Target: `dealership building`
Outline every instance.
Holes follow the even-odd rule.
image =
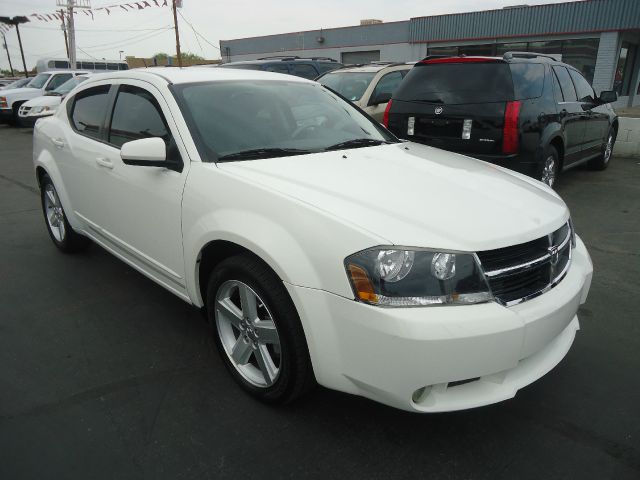
[[[383,23],[376,20],[363,20],[361,25],[220,41],[222,62],[249,60],[272,56],[329,57],[346,64],[364,63],[374,61],[401,62],[419,60],[428,55],[502,55],[508,51],[529,51],[551,55],[578,68],[593,85],[596,91],[615,89],[620,97],[617,106],[640,105],[639,67],[640,61],[640,0],[586,0],[582,1],[533,6],[517,6],[485,11],[412,18],[406,21]]]

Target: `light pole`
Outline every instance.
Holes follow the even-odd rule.
[[[6,51],[12,78],[14,75],[14,71],[12,65],[10,56],[8,48],[6,41],[6,37],[3,32],[3,37],[4,47]]]
[[[28,74],[26,66],[20,34],[19,29],[19,24],[29,22],[28,18],[24,16],[14,16],[13,18],[7,17],[0,17],[0,22],[6,24],[15,26],[18,38],[19,44],[23,65],[25,77],[28,77]]]

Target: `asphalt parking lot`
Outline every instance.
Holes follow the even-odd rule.
[[[558,190],[571,208],[576,228],[591,252],[595,273],[588,302],[580,310],[581,329],[571,351],[555,370],[522,391],[511,401],[470,411],[432,415],[407,414],[363,399],[319,388],[301,402],[282,408],[267,407],[251,399],[238,388],[224,368],[200,313],[96,246],[80,256],[64,256],[55,249],[45,229],[31,163],[31,130],[0,126],[0,426],[0,479],[142,479],[263,478],[604,479],[639,479],[640,470],[640,160],[615,157],[605,173],[579,169],[565,173]]]

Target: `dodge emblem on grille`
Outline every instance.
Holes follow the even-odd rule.
[[[557,246],[553,246],[549,248],[550,258],[551,265],[555,267],[557,264],[559,260],[559,250]]]
[[[441,107],[436,107],[435,110],[435,114],[438,115],[442,113],[443,112],[443,108]]]

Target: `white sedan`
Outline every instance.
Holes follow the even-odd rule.
[[[20,122],[22,126],[33,126],[38,119],[53,115],[66,95],[74,88],[88,78],[89,74],[76,76],[68,80],[57,88],[46,93],[42,96],[34,98],[20,105],[18,112]]]
[[[34,164],[41,191],[46,226],[55,245],[64,252],[78,252],[92,240],[185,301],[205,311],[224,362],[241,387],[264,402],[290,402],[317,384],[359,395],[408,411],[431,412],[465,409],[505,400],[552,369],[567,353],[579,328],[576,312],[588,295],[593,267],[583,242],[575,235],[567,207],[555,193],[540,182],[483,162],[422,145],[403,142],[318,83],[280,74],[234,69],[151,68],[93,76],[68,95],[54,116],[37,122],[34,134]]]

